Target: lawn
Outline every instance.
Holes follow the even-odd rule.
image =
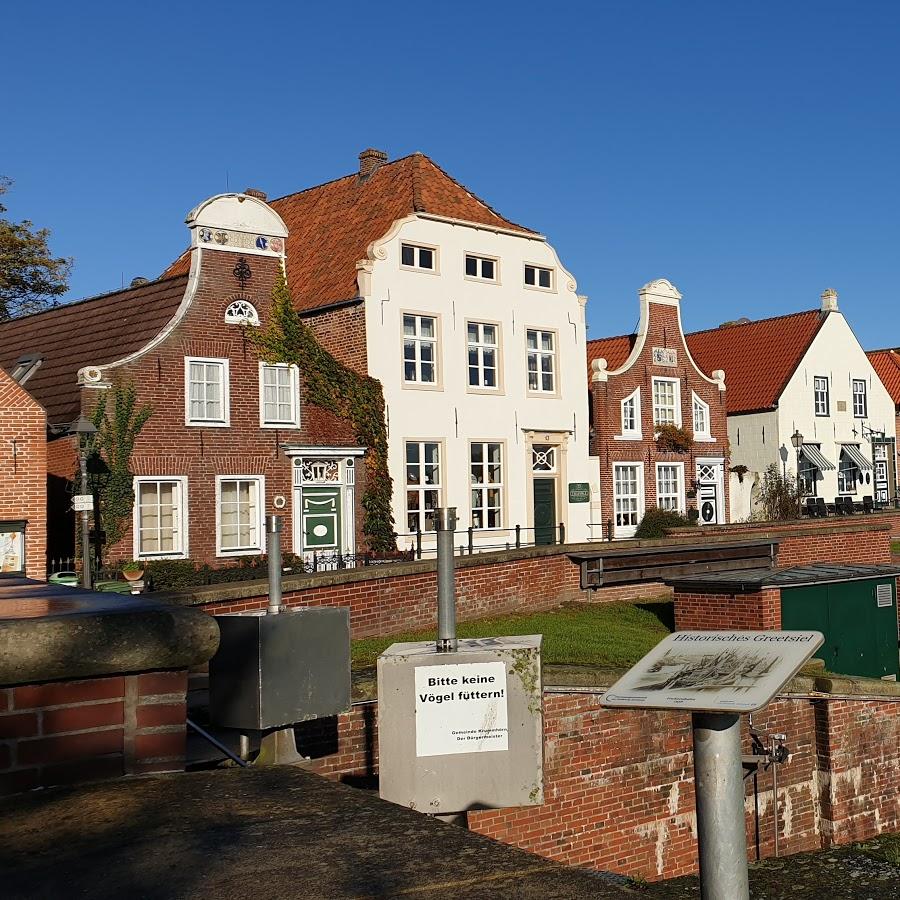
[[[891,541],[891,551],[893,555],[900,555],[900,541]]]
[[[570,603],[548,612],[487,618],[458,624],[458,637],[481,637],[524,634],[540,634],[544,635],[542,657],[543,664],[570,664],[609,667],[627,667],[635,663],[674,628],[672,602],[660,600],[637,604],[623,603],[602,604]],[[381,637],[356,640],[352,642],[352,665],[357,671],[375,665],[378,655],[394,642],[435,640],[437,630],[432,629]]]

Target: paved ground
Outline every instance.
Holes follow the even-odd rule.
[[[517,897],[523,900],[640,899],[640,893],[586,872],[567,869],[464,830],[384,802],[368,794],[293,768],[224,770],[110,782],[100,785],[45,791],[0,801],[0,894],[4,899],[75,898],[174,898],[342,900],[372,898],[427,900],[450,896],[476,900]]]

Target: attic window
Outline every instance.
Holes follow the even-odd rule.
[[[253,305],[248,300],[240,299],[233,302],[227,307],[224,318],[225,323],[230,324],[250,325],[257,326],[260,324],[258,313]]]

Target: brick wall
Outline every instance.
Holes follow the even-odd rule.
[[[368,376],[366,337],[365,308],[364,303],[360,303],[323,311],[311,311],[303,316],[306,321],[322,345],[341,363],[360,374]]]
[[[469,812],[472,830],[560,862],[656,880],[697,871],[690,717],[685,714],[638,710],[609,710],[600,706],[601,693],[545,693],[545,802],[542,806]],[[754,716],[754,725],[767,733],[786,733],[791,758],[778,769],[777,818],[780,854],[791,854],[864,839],[900,828],[900,703],[863,700],[780,699]],[[372,783],[378,766],[376,706],[372,702],[355,706],[349,714],[298,727],[298,747],[313,758],[309,768],[327,777]],[[777,806],[773,803],[772,768],[745,782],[745,805],[749,859],[773,856]],[[743,753],[752,752],[744,720]]]
[[[25,570],[28,577],[42,579],[46,576],[47,466],[47,423],[45,411],[25,390],[0,368],[0,520],[25,520]]]
[[[0,796],[40,787],[135,774],[184,770],[187,673],[166,671],[74,681],[24,685],[0,689]]]
[[[610,375],[606,381],[590,381],[593,424],[592,455],[599,457],[601,501],[604,521],[603,536],[607,536],[606,521],[614,517],[613,469],[615,462],[637,462],[643,464],[645,504],[648,508],[657,506],[656,463],[684,463],[685,490],[689,490],[696,475],[696,460],[701,457],[725,457],[724,494],[720,506],[723,518],[727,518],[729,485],[727,427],[725,393],[701,376],[691,362],[680,326],[677,307],[650,302],[650,319],[647,337],[641,355],[627,371],[617,375]],[[711,442],[696,442],[689,453],[682,454],[658,451],[654,437],[652,381],[654,377],[678,378],[680,385],[682,426],[690,432],[693,426],[693,392],[709,406]],[[621,402],[640,387],[641,423],[642,440],[616,440],[614,436],[622,434]],[[674,367],[654,365],[652,358],[652,347],[676,348],[678,365]],[[697,508],[697,498],[686,498],[688,508]]]
[[[780,630],[781,624],[780,588],[769,588],[757,592],[732,594],[712,592],[697,592],[676,590],[674,594],[675,620],[676,630],[710,630],[725,629],[748,630]]]

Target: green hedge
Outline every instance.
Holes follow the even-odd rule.
[[[635,537],[645,539],[665,537],[670,529],[680,527],[697,525],[697,516],[686,517],[677,512],[653,507],[647,509],[635,533]]]
[[[189,559],[179,560],[150,560],[145,565],[145,577],[148,591],[172,591],[213,584],[228,583],[267,578],[268,570],[268,561],[265,555],[242,557],[238,563],[219,568],[214,568],[205,563],[199,563]],[[301,559],[293,554],[288,553],[283,555],[283,571],[287,574],[298,574],[306,570]]]

